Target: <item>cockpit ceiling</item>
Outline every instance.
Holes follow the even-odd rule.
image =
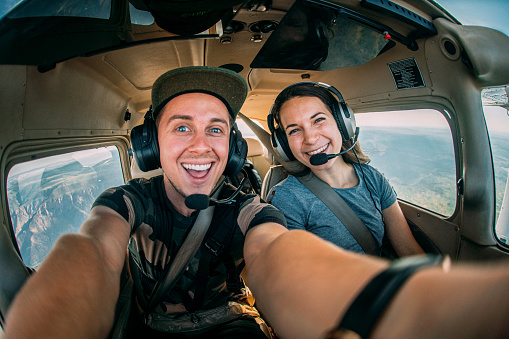
[[[364,0],[348,8],[323,0],[297,0],[287,13],[276,8],[277,0],[268,12],[254,13],[246,8],[253,2],[245,1],[236,7],[235,1],[227,1],[233,14],[229,16],[223,14],[218,24],[201,34],[181,36],[163,30],[154,23],[147,28],[132,23],[130,11],[139,10],[127,5],[127,0],[105,0],[101,2],[101,12],[93,15],[74,10],[70,6],[81,6],[81,1],[59,0],[67,6],[66,10],[52,15],[47,8],[41,17],[33,13],[43,10],[38,4],[46,1],[35,0],[22,3],[0,20],[0,64],[38,65],[41,71],[50,70],[56,63],[80,56],[104,55],[104,61],[126,77],[138,89],[150,88],[153,78],[144,74],[160,73],[168,69],[185,65],[179,47],[184,48],[184,54],[190,53],[192,65],[206,62],[204,39],[220,40],[225,46],[233,36],[247,32],[254,38],[260,33],[260,43],[250,43],[250,59],[240,64],[256,68],[318,70],[324,71],[363,64],[398,43],[402,43],[412,50],[418,49],[415,39],[435,34],[436,30],[430,20],[408,9],[389,1]],[[392,18],[391,24],[379,22],[376,13],[384,12]],[[128,73],[124,69],[142,65],[137,72]],[[199,43],[179,44],[180,40],[201,40]],[[249,17],[261,18],[255,22],[246,22]],[[165,46],[163,55],[150,51],[161,51],[161,45]],[[279,1],[287,7],[291,1]],[[138,55],[144,55],[144,60],[138,59]]]

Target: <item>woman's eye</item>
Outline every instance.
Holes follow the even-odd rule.
[[[299,130],[297,129],[292,129],[294,130],[290,130],[288,133],[288,135],[291,135],[297,132]]]
[[[318,117],[315,121],[315,123],[318,123],[326,119],[322,117],[319,118]]]
[[[178,128],[177,126],[177,131],[180,132],[185,132],[189,130],[186,126],[179,126]]]

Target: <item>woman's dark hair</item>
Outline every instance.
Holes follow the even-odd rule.
[[[288,87],[281,92],[276,99],[272,109],[272,113],[276,124],[283,129],[280,117],[280,110],[284,103],[295,97],[315,97],[319,99],[328,107],[331,112],[333,112],[333,105],[338,101],[327,89],[315,85],[311,83],[303,83],[290,86]],[[369,157],[363,153],[358,142],[353,149],[342,155],[344,161],[348,163],[357,163],[358,161],[363,164],[366,164],[370,162]],[[343,141],[341,150],[345,150],[351,146],[351,140]]]

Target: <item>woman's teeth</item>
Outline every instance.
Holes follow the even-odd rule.
[[[312,156],[313,155],[323,152],[328,146],[330,144],[327,144],[314,151],[308,152],[307,153],[307,154]]]

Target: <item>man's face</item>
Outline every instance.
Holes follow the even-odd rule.
[[[169,101],[162,110],[158,126],[158,139],[161,165],[167,179],[171,185],[166,185],[170,199],[182,197],[197,193],[209,195],[225,169],[228,157],[230,128],[229,123],[229,114],[225,105],[217,98],[211,95],[200,93],[188,93],[176,97]]]

